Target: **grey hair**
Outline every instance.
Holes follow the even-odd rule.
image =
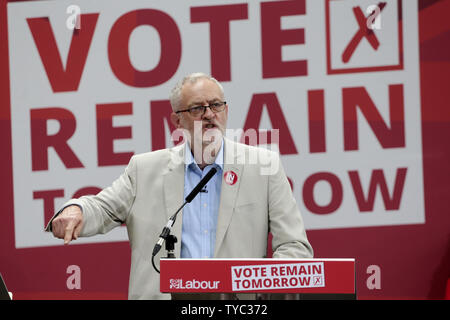
[[[224,95],[224,90],[222,84],[214,78],[204,73],[198,72],[196,73],[192,73],[183,78],[180,82],[179,81],[176,85],[171,91],[170,97],[169,97],[172,108],[174,111],[180,106],[181,102],[181,94],[184,84],[189,83],[193,84],[194,83],[201,79],[206,79],[211,81],[215,83],[219,88],[222,94],[223,97]]]

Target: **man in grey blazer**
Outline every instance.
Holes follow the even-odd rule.
[[[262,258],[266,256],[268,233],[272,233],[273,258],[309,258],[313,256],[313,250],[307,239],[303,221],[277,153],[264,149],[237,143],[224,137],[229,107],[224,100],[223,88],[217,80],[202,73],[194,73],[184,78],[172,91],[170,98],[173,110],[171,120],[184,134],[184,142],[174,147],[133,156],[123,174],[109,186],[94,196],[86,196],[68,201],[47,225],[46,231],[52,231],[54,236],[63,239],[65,244],[79,237],[105,233],[122,224],[126,224],[132,253],[129,287],[129,299],[169,299],[170,295],[159,293],[159,275],[152,267],[150,258],[152,250],[169,218],[180,206],[193,185],[213,167],[219,170],[207,185],[208,189],[183,209],[181,218],[175,224],[171,232],[180,240],[175,247],[175,257],[190,258]],[[157,265],[164,249],[156,257]]]

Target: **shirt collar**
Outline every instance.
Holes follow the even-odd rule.
[[[186,142],[185,145],[185,168],[186,170],[190,167],[194,169],[195,168],[201,171],[194,159],[189,143],[190,142]],[[213,166],[218,167],[223,171],[224,154],[223,152],[224,146],[224,142],[222,138],[222,141],[221,146],[217,155],[214,162]]]

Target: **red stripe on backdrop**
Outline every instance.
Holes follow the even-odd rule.
[[[122,292],[117,293],[115,292],[80,292],[78,291],[70,292],[64,291],[66,292],[13,292],[13,300],[123,300],[127,299],[127,292]]]
[[[420,26],[419,32],[421,69],[422,120],[424,184],[426,206],[426,214],[432,214],[433,219],[427,220],[427,224],[430,230],[426,237],[431,237],[437,242],[436,246],[427,246],[428,254],[438,261],[438,267],[433,270],[427,298],[436,298],[441,299],[445,297],[446,279],[450,278],[450,217],[449,213],[450,203],[449,193],[450,187],[450,168],[448,164],[450,157],[450,92],[448,84],[450,83],[450,21],[447,17],[450,10],[450,0],[442,0],[420,12],[419,20]]]

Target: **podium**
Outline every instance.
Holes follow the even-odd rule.
[[[160,259],[160,291],[164,293],[183,294],[208,293],[213,294],[221,293],[238,294],[242,293],[277,294],[300,294],[301,299],[356,299],[355,276],[355,259],[350,259]]]

